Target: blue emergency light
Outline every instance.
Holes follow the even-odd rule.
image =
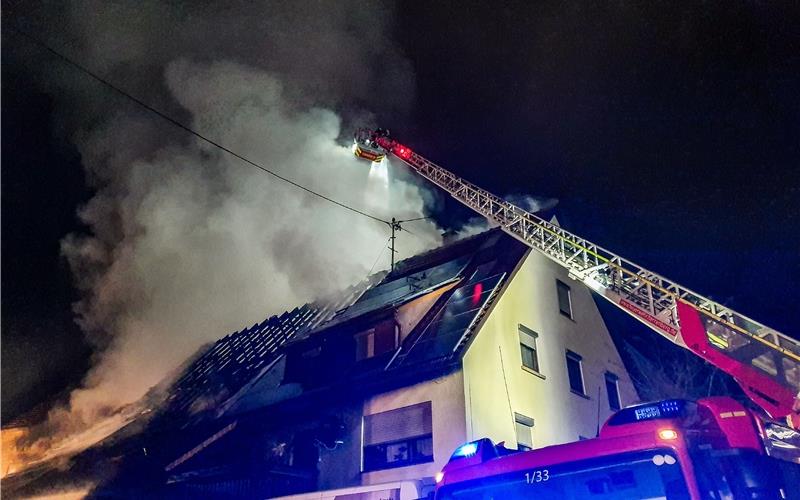
[[[475,455],[478,448],[478,444],[474,442],[470,442],[460,446],[454,452],[451,458],[462,457],[470,457]]]

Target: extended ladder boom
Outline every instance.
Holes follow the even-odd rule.
[[[568,269],[571,277],[582,282],[632,316],[674,343],[690,350],[735,378],[749,397],[773,417],[780,418],[791,415],[797,422],[798,414],[791,409],[800,388],[800,342],[753,320],[594,244],[532,214],[462,179],[390,138],[385,131],[372,137],[372,144],[392,153],[423,177],[434,183],[462,203],[500,226],[505,232]]]

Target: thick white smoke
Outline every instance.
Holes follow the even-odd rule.
[[[87,328],[111,330],[112,344],[88,377],[88,390],[73,394],[73,405],[83,409],[98,404],[119,406],[140,396],[201,344],[276,313],[362,280],[387,238],[387,227],[298,190],[198,140],[190,139],[187,145],[165,147],[117,172],[114,179],[80,214],[96,235],[68,238],[62,248],[76,270],[101,266],[84,284],[89,297],[82,304],[82,319]],[[287,105],[280,80],[262,71],[229,62],[203,63],[179,60],[167,65],[165,82],[176,100],[191,114],[193,126],[223,144],[304,185],[383,218],[407,218],[423,216],[423,201],[418,187],[399,181],[371,187],[385,190],[384,196],[375,197],[366,188],[371,164],[355,161],[348,145],[338,144],[341,121],[332,111],[316,108],[297,110]],[[438,231],[426,221],[413,228],[419,237],[404,239],[403,246],[408,255],[438,243]],[[104,131],[85,142],[84,155],[87,161],[112,154],[116,145]],[[113,138],[125,141],[124,127],[135,127],[122,118],[111,125]],[[123,237],[111,247],[105,244],[106,230]],[[117,216],[114,227],[106,227]]]
[[[85,297],[76,305],[79,323],[98,347],[98,355],[81,388],[72,392],[67,406],[53,410],[42,440],[31,445],[32,452],[59,446],[69,436],[95,436],[86,430],[139,398],[206,342],[362,280],[387,242],[388,227],[300,191],[187,134],[177,133],[158,118],[124,102],[103,110],[92,98],[61,105],[86,110],[94,119],[82,121],[75,136],[89,178],[97,193],[79,214],[91,233],[68,235],[61,245]],[[230,9],[215,19],[221,26],[264,27],[264,32],[226,38],[213,28],[209,12],[197,14],[195,27],[160,5],[144,6],[130,24],[116,24],[112,21],[120,12],[79,2],[74,10],[97,9],[93,18],[75,17],[88,56],[110,74],[131,76],[126,86],[181,117],[195,129],[231,149],[303,185],[382,218],[412,218],[424,216],[421,187],[397,180],[370,181],[370,164],[353,159],[338,109],[352,116],[367,116],[353,101],[358,93],[387,92],[392,106],[403,106],[410,75],[396,70],[408,65],[374,28],[385,25],[388,14],[380,8],[351,4],[299,7],[292,2],[262,11],[260,24],[247,12]],[[402,258],[439,244],[439,232],[431,221],[418,221],[401,242]],[[380,57],[398,61],[386,75],[369,68]],[[187,31],[179,36],[171,30],[155,33],[169,22],[182,23]],[[362,21],[367,22],[362,45],[352,29]],[[246,43],[255,37],[262,54]],[[213,58],[197,56],[205,45]]]
[[[341,289],[364,278],[387,242],[387,227],[302,192],[185,133],[53,60],[38,63],[45,73],[42,84],[56,97],[60,127],[72,133],[95,196],[78,213],[89,230],[63,238],[62,249],[84,298],[76,306],[77,320],[97,350],[92,368],[66,405],[53,410],[47,423],[24,439],[30,460],[79,449],[112,432],[130,417],[132,409],[119,410],[142,396],[205,343],[287,309]],[[112,81],[234,151],[308,187],[384,219],[421,217],[432,192],[392,177],[391,169],[355,160],[346,141],[355,125],[374,125],[374,113],[400,123],[415,96],[412,66],[392,40],[393,16],[391,5],[356,1],[318,2],[275,1],[256,4],[242,1],[202,4],[76,0],[50,3],[25,15],[30,28]],[[438,229],[430,220],[416,222],[399,236],[400,258],[408,256],[441,243]],[[486,223],[477,219],[461,230],[462,235],[481,230]],[[38,61],[42,54],[33,52],[26,59]],[[387,265],[387,252],[375,270]]]
[[[88,331],[109,333],[108,345],[86,379],[85,387],[72,393],[69,411],[75,424],[89,423],[138,398],[202,344],[274,314],[361,281],[386,242],[387,227],[291,187],[206,144],[190,138],[188,145],[164,147],[117,169],[112,179],[80,214],[95,235],[68,237],[62,246],[88,297],[80,304],[81,322]],[[339,145],[341,121],[332,111],[318,108],[299,110],[287,105],[280,80],[262,71],[230,62],[202,63],[180,60],[167,65],[166,82],[174,98],[190,113],[193,126],[231,148],[304,185],[383,218],[409,218],[423,216],[423,200],[417,187],[397,180],[370,188],[386,190],[377,197],[367,190],[370,164],[354,160],[349,145]],[[90,170],[102,170],[104,166],[90,163],[104,160],[142,124],[123,115],[86,140],[82,149]],[[407,256],[435,245],[440,241],[434,224],[422,220],[414,228],[414,237],[405,237],[402,247]]]

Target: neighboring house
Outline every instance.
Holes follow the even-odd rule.
[[[496,228],[400,262],[392,273],[379,275],[331,300],[307,305],[221,339],[196,359],[171,388],[161,410],[152,412],[142,430],[108,440],[84,460],[82,468],[89,468],[101,453],[117,466],[115,477],[101,486],[101,493],[137,493],[181,497],[268,497],[310,491],[412,481],[430,488],[434,477],[458,445],[486,436],[511,448],[535,448],[595,436],[600,424],[617,408],[637,401],[636,393],[588,289],[568,278],[566,270]]]

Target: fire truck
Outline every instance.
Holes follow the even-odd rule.
[[[729,397],[711,397],[696,401],[670,400],[632,406],[619,411],[607,420],[597,438],[522,452],[511,450],[485,439],[463,445],[456,450],[438,477],[436,498],[441,500],[538,497],[549,498],[591,498],[614,499],[646,498],[685,499],[759,499],[800,498],[800,466],[796,462],[800,448],[800,434],[780,424],[763,421],[752,411]]]
[[[519,453],[485,439],[460,446],[442,472],[436,498],[512,498],[523,496],[634,498],[793,498],[800,492],[800,379],[800,342],[543,219],[459,177],[392,138],[386,129],[360,129],[353,140],[355,157],[380,163],[389,154],[512,236],[567,269],[570,277],[580,282],[669,341],[688,350],[733,377],[757,408],[746,408],[731,398],[709,398],[695,402],[672,400],[625,408],[610,418],[595,439]]]

